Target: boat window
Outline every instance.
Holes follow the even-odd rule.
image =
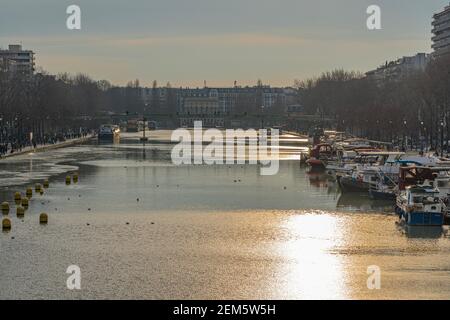
[[[450,181],[443,180],[439,180],[437,184],[439,188],[450,188]]]
[[[421,196],[414,196],[413,199],[413,203],[422,203],[423,201],[423,197]]]

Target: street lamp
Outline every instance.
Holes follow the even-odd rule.
[[[3,142],[4,138],[4,132],[3,119],[3,115],[1,115],[0,118],[0,141]]]
[[[261,106],[261,115],[262,113],[261,118],[261,129],[264,129],[264,116],[265,106],[263,106],[265,105]]]
[[[444,149],[443,151],[444,147],[444,126],[445,124],[443,120],[442,119],[440,123],[441,129],[441,157],[443,157]]]
[[[422,121],[420,122],[421,130],[421,135],[420,139],[421,145],[421,151],[423,154],[424,150],[424,143],[426,139],[424,128],[424,122]]]
[[[392,143],[394,143],[393,134],[393,125],[392,127],[393,121],[391,120],[389,120],[390,141]]]
[[[404,127],[404,134],[403,145],[404,151],[406,151],[407,145],[407,121],[405,120],[403,121]]]

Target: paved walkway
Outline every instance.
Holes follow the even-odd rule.
[[[87,141],[95,137],[95,135],[87,135],[86,137],[71,139],[53,144],[40,145],[35,148],[31,146],[26,147],[21,150],[22,151],[17,151],[13,153],[8,153],[2,156],[0,156],[0,160],[20,155],[26,154],[32,152],[41,152],[50,150],[69,146],[82,143]]]

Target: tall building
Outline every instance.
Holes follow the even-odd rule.
[[[9,45],[7,50],[0,50],[0,54],[1,68],[7,71],[20,73],[26,75],[31,75],[35,72],[35,67],[34,52],[30,50],[23,50],[21,45]]]
[[[433,43],[432,47],[434,50],[434,55],[438,57],[443,55],[450,54],[450,4],[443,11],[438,13],[433,16],[433,21],[432,23],[433,27],[432,31],[434,35],[432,38]]]
[[[193,127],[195,121],[201,121],[204,127],[222,127],[224,124],[224,120],[223,113],[220,112],[219,105],[219,100],[215,97],[189,97],[184,100],[184,105],[181,113],[180,114],[180,125],[182,126]]]
[[[414,56],[408,57],[403,57],[397,60],[388,62],[376,69],[366,73],[366,76],[378,82],[389,81],[399,81],[404,79],[412,75],[416,72],[425,70],[426,67],[429,61],[430,55],[423,53],[419,53]]]
[[[286,88],[272,88],[268,86],[264,86],[262,87],[242,87],[220,88],[207,88],[209,87],[193,89],[186,88],[178,90],[178,100],[179,110],[183,109],[185,98],[214,98],[218,99],[219,107],[219,111],[223,113],[228,114],[234,111],[238,111],[240,101],[244,98],[251,98],[260,103],[260,107],[269,109],[278,104],[285,106],[287,98]]]

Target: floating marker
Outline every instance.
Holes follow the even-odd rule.
[[[39,219],[40,224],[47,224],[48,222],[48,215],[45,213],[41,213]]]
[[[71,183],[71,176],[67,175],[69,176],[66,176],[66,185],[70,185]]]
[[[41,193],[39,192],[43,189],[42,188],[41,184],[36,184],[35,186],[35,190],[37,193]]]
[[[75,173],[73,176],[73,182],[76,183],[78,182],[78,173]]]
[[[29,202],[28,198],[23,198],[21,202],[23,208],[24,207],[25,209],[28,208],[29,204]]]
[[[32,188],[27,188],[26,192],[26,196],[29,198],[31,198],[33,193],[33,192]]]
[[[20,192],[16,192],[14,195],[14,200],[17,201],[21,201],[22,197],[21,193]]]
[[[23,217],[25,214],[25,208],[21,206],[18,206],[16,210],[16,213],[17,217]]]
[[[49,180],[45,180],[43,183],[43,187],[45,188],[49,188]]]
[[[8,214],[10,209],[9,203],[7,202],[3,202],[1,205],[1,209],[3,213],[4,214]]]
[[[8,218],[4,218],[6,219],[3,219],[2,224],[2,228],[4,231],[12,229],[11,228],[11,222]]]

